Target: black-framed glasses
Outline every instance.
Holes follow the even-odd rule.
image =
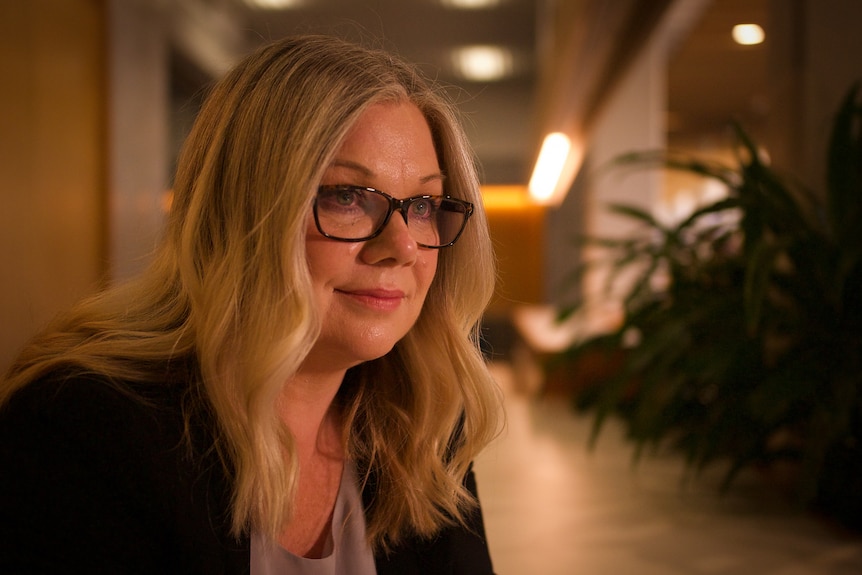
[[[314,217],[317,228],[325,237],[340,241],[355,242],[370,240],[382,232],[394,211],[400,212],[414,241],[423,247],[436,249],[453,245],[462,233],[473,210],[473,204],[447,196],[422,195],[398,199],[373,188],[348,185],[326,185],[319,187],[314,204]]]

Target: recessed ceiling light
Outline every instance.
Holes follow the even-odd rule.
[[[452,60],[456,71],[465,79],[475,81],[491,81],[498,80],[511,74],[513,67],[513,57],[510,51],[502,47],[486,45],[479,45],[460,48],[453,51]]]
[[[740,24],[733,27],[732,34],[734,41],[742,45],[754,45],[762,43],[764,41],[765,35],[763,28],[756,24]]]
[[[492,8],[498,6],[501,2],[501,0],[441,0],[441,4],[446,7],[457,9],[464,9],[468,10]]]

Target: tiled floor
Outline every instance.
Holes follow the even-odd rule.
[[[508,430],[477,462],[476,469],[494,565],[498,575],[693,575],[697,574],[770,575],[862,575],[862,539],[794,509],[756,477],[743,478],[730,494],[720,497],[709,479],[681,486],[682,466],[675,458],[649,458],[633,469],[630,446],[624,443],[618,428],[605,428],[594,451],[586,449],[590,420],[575,416],[562,398],[530,399],[507,392]],[[508,370],[497,369],[502,388],[511,389]]]

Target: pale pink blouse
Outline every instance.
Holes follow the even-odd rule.
[[[270,544],[260,534],[253,534],[251,542],[251,575],[376,575],[373,552],[365,540],[365,522],[360,492],[358,488],[355,470],[349,462],[345,462],[344,470],[334,509],[332,525],[324,557],[317,559],[296,556],[277,544]]]

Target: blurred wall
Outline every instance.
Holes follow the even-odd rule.
[[[592,269],[580,285],[573,285],[570,276],[588,255],[594,254],[583,249],[579,240],[585,236],[606,238],[625,236],[633,227],[632,222],[609,213],[607,208],[610,203],[629,204],[650,211],[660,194],[661,176],[657,171],[644,170],[633,173],[629,171],[609,169],[608,163],[618,156],[631,151],[662,148],[665,143],[664,108],[666,100],[666,46],[658,40],[649,43],[633,62],[603,106],[592,129],[586,161],[568,196],[560,206],[550,210],[546,232],[547,240],[547,301],[554,304],[568,304],[582,296],[588,300],[589,312],[586,322],[603,330],[618,317],[618,310],[614,301],[606,302],[605,292],[606,270]]]
[[[497,260],[498,274],[496,291],[488,310],[489,315],[499,316],[507,314],[518,305],[543,303],[544,299],[545,285],[544,268],[545,239],[544,234],[546,210],[541,206],[526,204],[513,207],[488,205],[486,201],[489,229]]]
[[[124,280],[136,275],[147,263],[160,235],[166,211],[168,183],[170,179],[170,27],[160,3],[146,0],[106,0],[109,27],[107,36],[108,128],[109,139],[107,172],[109,219],[107,246],[111,281]]]
[[[98,285],[105,269],[106,200],[105,169],[106,154],[104,42],[106,25],[103,4],[95,0],[29,0],[0,2],[0,68],[4,82],[0,91],[0,290],[0,370],[4,370],[24,341],[44,322]]]
[[[30,0],[0,2],[0,53],[4,82],[0,95],[0,297],[0,371],[6,368],[20,346],[53,316],[110,281],[127,279],[145,266],[162,227],[169,171],[169,36],[161,8],[148,0]]]
[[[815,191],[824,190],[827,145],[835,112],[851,85],[862,82],[862,6],[860,0],[770,0],[770,26],[772,34],[769,55],[770,114],[768,147],[775,165],[789,170]]]
[[[659,200],[662,179],[660,170],[627,170],[610,166],[620,155],[635,151],[662,149],[666,144],[666,133],[664,120],[667,98],[666,82],[667,74],[667,56],[664,44],[657,39],[647,45],[630,67],[605,105],[596,122],[589,152],[589,193],[582,208],[585,212],[585,233],[591,237],[629,237],[639,226],[636,222],[609,212],[608,205],[615,204],[633,205],[650,213]],[[584,288],[586,296],[597,301],[605,300],[606,272],[597,270],[588,276]]]

